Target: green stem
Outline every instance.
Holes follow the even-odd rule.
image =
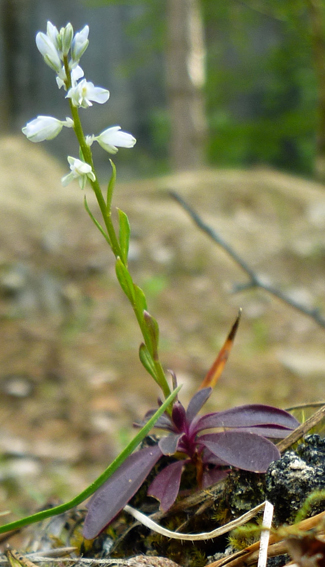
[[[90,181],[92,187],[96,197],[111,243],[113,254],[114,252],[115,257],[121,257],[121,252],[120,247],[111,218],[111,210],[107,211],[107,207],[96,175],[95,181]],[[86,143],[81,123],[79,116],[78,109],[74,107],[70,99],[70,108],[74,124],[74,129],[85,161],[91,166],[93,171],[95,172],[91,149]]]
[[[106,203],[96,176],[95,181],[90,181],[92,187],[96,197],[106,228],[111,248],[116,258],[120,258],[128,272],[134,285],[132,277],[125,262],[123,262],[120,245],[111,218],[111,201],[114,184],[114,180],[110,183]],[[77,107],[73,105],[71,99],[69,99],[71,113],[74,124],[74,130],[77,138],[85,161],[91,166],[94,173],[95,171],[91,149],[87,144],[85,138]],[[155,368],[157,374],[156,381],[161,388],[166,399],[169,396],[171,391],[166,378],[165,373],[160,362],[153,357]],[[136,302],[130,300],[142,334],[147,347],[150,352],[150,345],[147,340],[143,320],[143,314]],[[67,58],[64,60],[67,78],[67,88],[71,87],[71,76]],[[96,223],[89,210],[87,209],[94,222]]]
[[[110,465],[105,470],[98,478],[81,493],[67,503],[42,511],[13,522],[0,526],[0,534],[13,530],[19,529],[27,525],[38,522],[50,517],[61,514],[80,504],[93,494],[121,465],[125,460],[137,447],[150,431],[158,419],[167,409],[177,395],[181,387],[179,385],[170,395],[152,417],[128,445]]]
[[[156,359],[152,356],[157,375],[155,380],[162,390],[165,398],[169,396],[171,391],[167,381],[166,376],[160,361]],[[146,337],[146,333],[143,328],[144,326],[143,319],[143,315],[140,311],[137,305],[132,301],[132,306],[140,328],[146,345],[150,353],[151,351],[151,346]],[[168,409],[168,413],[170,413]]]

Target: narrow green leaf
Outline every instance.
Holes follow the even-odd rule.
[[[134,283],[135,301],[135,302],[138,308],[141,313],[145,310],[147,309],[147,303],[145,295],[143,291],[140,287],[135,284]]]
[[[133,305],[135,301],[135,296],[134,285],[131,277],[127,269],[120,258],[117,258],[116,265],[115,264],[116,271],[116,275],[121,287],[128,298]]]
[[[110,163],[112,167],[112,174],[108,184],[107,192],[106,207],[107,212],[109,215],[111,208],[111,203],[114,189],[116,180],[116,168],[112,160],[110,160]]]
[[[157,377],[154,362],[147,348],[143,342],[140,346],[139,351],[139,357],[142,364],[149,374],[157,381]]]
[[[146,327],[149,333],[150,341],[152,349],[153,356],[154,362],[159,360],[158,354],[159,334],[159,328],[158,323],[155,318],[152,317],[148,311],[144,310],[143,314]]]
[[[118,468],[125,460],[136,448],[151,430],[159,418],[169,407],[173,402],[182,386],[180,386],[173,391],[150,419],[141,429],[138,433],[127,446],[105,470],[96,480],[74,498],[68,502],[55,507],[38,512],[30,516],[25,517],[19,520],[0,526],[0,534],[13,530],[19,529],[25,526],[63,513],[75,507],[84,501],[94,493]]]
[[[128,259],[129,246],[130,236],[130,226],[128,218],[126,214],[122,210],[118,209],[119,221],[119,240],[121,252],[121,256],[124,264],[127,265]]]
[[[104,237],[108,243],[110,247],[112,247],[110,239],[108,235],[100,224],[93,215],[92,212],[91,212],[87,202],[86,195],[84,197],[84,205],[87,212],[94,223],[98,229]]]

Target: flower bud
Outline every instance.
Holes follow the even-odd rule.
[[[55,138],[60,132],[65,124],[61,121],[53,117],[49,116],[39,116],[27,124],[22,129],[22,131],[29,140],[33,142],[41,142],[45,140],[49,140]]]
[[[50,37],[39,31],[36,36],[36,44],[38,49],[42,55],[46,64],[52,68],[56,73],[59,73],[61,69],[61,62],[59,54],[57,49]]]
[[[67,55],[70,49],[72,43],[73,37],[73,26],[69,23],[63,28],[61,28],[59,36],[60,36],[61,48],[62,55],[65,56]]]
[[[132,148],[136,144],[136,140],[131,134],[121,131],[121,126],[116,126],[107,129],[94,139],[101,145],[101,147],[105,150],[110,153],[114,154],[118,151],[118,147]]]
[[[71,50],[72,62],[78,62],[83,54],[87,48],[89,43],[88,37],[89,31],[89,27],[87,24],[81,31],[76,33],[72,42]]]

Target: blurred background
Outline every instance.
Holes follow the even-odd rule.
[[[64,117],[65,109],[63,92],[58,96],[52,71],[45,66],[36,48],[34,39],[37,31],[45,30],[48,18],[59,27],[71,21],[76,31],[89,23],[92,48],[88,49],[82,60],[87,79],[111,90],[111,100],[107,106],[84,113],[85,128],[100,130],[104,125],[123,120],[123,128],[132,132],[142,142],[127,160],[129,168],[141,175],[171,169],[195,168],[206,163],[219,166],[245,166],[255,164],[267,164],[304,175],[321,174],[325,141],[325,83],[324,2],[320,0],[179,0],[134,0],[127,2],[116,0],[1,0],[0,87],[0,118],[1,132],[19,130],[24,123],[36,114],[46,114]],[[66,137],[49,145],[49,150],[64,159],[70,140]]]
[[[86,134],[97,134],[110,125],[119,125],[139,140],[132,150],[121,149],[114,158],[119,176],[113,204],[126,211],[131,221],[130,269],[137,284],[146,291],[150,311],[159,321],[161,336],[161,359],[164,367],[174,370],[183,386],[182,399],[186,404],[212,364],[241,306],[244,311],[232,355],[209,403],[209,411],[246,403],[268,403],[284,407],[324,400],[324,327],[261,290],[251,289],[234,294],[234,287],[247,284],[247,277],[225,253],[197,229],[169,193],[177,190],[215,231],[219,233],[255,271],[307,308],[325,314],[325,153],[325,0],[135,0],[128,2],[65,0],[0,0],[0,498],[3,508],[20,515],[44,505],[52,496],[66,499],[76,494],[96,477],[133,435],[131,424],[156,404],[158,390],[137,359],[140,336],[130,308],[116,282],[113,257],[83,209],[83,197],[77,184],[62,188],[60,178],[67,173],[66,155],[79,155],[73,133],[66,129],[53,141],[33,145],[21,133],[21,127],[39,114],[64,119],[68,111],[63,91],[58,91],[53,70],[46,66],[35,45],[36,31],[45,31],[47,19],[60,28],[70,21],[76,31],[90,25],[90,44],[81,61],[87,79],[111,91],[109,103],[80,111]],[[111,175],[106,152],[93,148],[103,183]],[[96,215],[95,203],[88,189],[88,201]]]

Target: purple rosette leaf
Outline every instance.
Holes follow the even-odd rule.
[[[268,426],[255,426],[236,429],[232,429],[232,431],[243,431],[260,435],[267,438],[276,439],[282,439],[289,435],[293,431],[290,429],[278,426],[266,425]]]
[[[179,402],[178,401],[174,403],[174,404],[172,412],[172,420],[175,426],[175,427],[178,431],[185,432],[187,428],[186,413],[184,406]]]
[[[157,428],[166,430],[170,431],[174,431],[174,427],[168,415],[164,414],[156,421],[156,422],[154,427]],[[143,420],[139,422],[133,424],[134,427],[138,427],[140,428],[144,426],[155,413],[156,413],[157,409],[153,409],[146,412],[146,413]]]
[[[177,451],[180,439],[182,438],[184,434],[182,433],[180,434],[170,434],[169,436],[161,438],[158,443],[160,449],[164,455],[172,455],[176,453]]]
[[[223,460],[213,453],[206,447],[204,445],[204,449],[202,455],[202,462],[206,465],[216,465],[220,467],[221,466],[229,466],[229,463]]]
[[[100,487],[92,497],[88,505],[88,511],[85,520],[83,534],[86,539],[92,539],[98,535],[112,520],[123,508],[140,487],[153,467],[162,455],[162,453],[158,445],[137,451],[130,455],[108,480]]]
[[[210,396],[212,392],[212,388],[211,387],[207,388],[204,388],[196,392],[191,399],[189,403],[188,407],[186,411],[186,417],[188,422],[191,422],[206,402]]]
[[[203,473],[202,478],[202,489],[208,488],[209,487],[213,485],[227,477],[229,470],[220,469],[219,467],[213,467],[215,468],[205,470]]]
[[[167,466],[155,477],[148,490],[148,495],[160,500],[160,509],[165,512],[172,506],[176,499],[179,491],[182,472],[187,461],[181,460]]]
[[[198,439],[198,443],[209,450],[219,458],[230,465],[247,471],[265,473],[271,462],[280,459],[280,454],[275,445],[263,437],[255,434],[242,431],[226,431],[221,433],[209,434],[203,435]]]
[[[198,421],[196,425],[197,429],[201,430],[218,427],[241,428],[262,425],[270,425],[276,427],[285,428],[292,430],[300,425],[298,421],[290,414],[284,410],[279,409],[274,407],[260,404],[253,404],[240,406],[227,410],[203,415]]]

